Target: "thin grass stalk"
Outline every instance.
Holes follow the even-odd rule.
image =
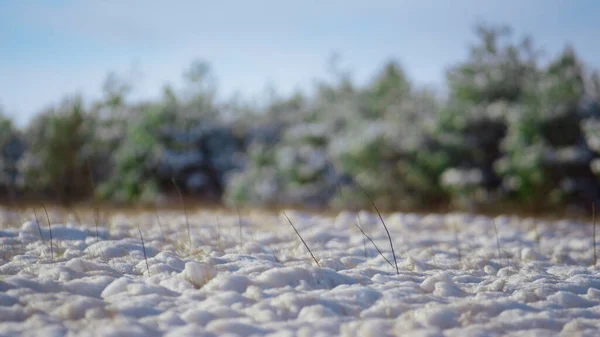
[[[293,224],[289,217],[287,216],[285,212],[282,212],[300,239],[310,254],[312,258],[318,267],[321,267],[319,263],[312,252],[307,244],[300,234],[296,228]]]
[[[96,241],[99,241],[99,212],[96,206],[94,206],[94,213],[95,229]]]
[[[93,198],[93,207],[96,237],[96,241],[99,241],[99,211],[97,205],[95,201],[95,198]],[[90,187],[92,191],[92,195],[93,197],[96,189],[93,172],[90,163],[89,159],[86,159],[86,167],[88,172],[90,183]]]
[[[53,245],[53,239],[51,223],[47,210],[44,204],[42,204],[42,206],[45,212],[47,218],[49,231],[50,245],[51,256],[52,260],[54,258]]]
[[[219,240],[221,239],[220,232],[220,221],[218,216],[215,216],[215,220],[216,230],[217,240]]]
[[[192,244],[191,235],[186,206],[184,200],[183,195],[174,178],[171,178],[172,182],[176,189],[178,194],[179,194],[180,199],[184,213],[185,220],[186,224],[188,239],[189,250],[191,251],[192,249]]]
[[[378,252],[383,259],[393,268],[394,268],[394,265],[386,258],[382,252],[375,243],[370,236],[366,234],[359,224],[361,224],[361,221],[359,216],[357,213],[357,223],[355,223],[355,225],[360,231],[363,235],[363,237],[366,237],[372,244]]]
[[[147,256],[145,245],[145,244],[142,233],[139,223],[138,222],[137,228],[138,226],[138,231],[140,236],[140,240],[142,245],[143,252],[145,263],[147,268],[148,276],[150,276],[150,271]]]
[[[39,219],[37,215],[37,213],[35,207],[33,207],[34,216],[36,221],[36,226],[37,226],[40,237],[41,238],[43,243],[45,244],[45,239],[41,230]]]
[[[395,251],[393,245],[391,236],[383,218],[378,208],[371,197],[369,195],[362,187],[360,184],[356,183],[356,184],[362,192],[369,200],[371,204],[374,208],[376,211],[387,234],[392,252],[393,257],[397,274],[400,275],[396,257]]]
[[[165,237],[163,229],[158,212],[159,211],[155,209],[155,214],[157,222],[161,235],[162,239],[165,240]]]
[[[236,206],[235,207],[237,215],[239,232],[240,247],[244,246],[243,245],[242,229],[242,225],[241,216],[239,210],[239,209],[236,204]]]
[[[462,254],[460,246],[459,233],[458,227],[456,221],[454,221],[453,224],[455,240],[456,247],[457,251],[457,255],[459,264],[462,263]]]
[[[501,260],[502,257],[500,245],[499,236],[496,224],[493,218],[492,217],[492,221],[495,233],[497,246],[498,255],[498,259]]]

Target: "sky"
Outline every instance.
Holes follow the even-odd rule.
[[[314,80],[328,78],[327,61],[334,52],[341,56],[340,67],[351,70],[357,83],[364,83],[389,59],[398,61],[415,84],[443,88],[445,68],[467,58],[469,45],[476,40],[472,29],[477,22],[512,26],[516,37],[532,35],[536,46],[545,50],[547,56],[556,55],[569,42],[589,66],[600,68],[600,19],[600,0],[506,0],[502,1],[480,0],[375,0],[369,1],[343,0],[283,0],[223,1],[181,0],[171,2],[154,0],[58,0],[54,1],[0,0],[0,103],[5,113],[22,125],[43,109],[59,102],[64,96],[79,93],[88,101],[100,98],[102,84],[109,70],[135,79],[130,99],[134,101],[158,97],[167,82],[176,87],[182,85],[182,73],[195,59],[208,62],[217,81],[220,97],[225,99],[238,92],[244,97],[260,97],[271,86],[282,94],[311,88]]]

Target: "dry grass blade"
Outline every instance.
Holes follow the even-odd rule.
[[[178,194],[179,194],[180,200],[183,208],[187,231],[188,239],[189,250],[191,251],[192,249],[192,242],[191,238],[190,227],[188,219],[186,206],[184,200],[183,195],[180,190],[174,178],[171,179],[171,180],[176,189]]]
[[[215,225],[217,240],[219,240],[221,239],[220,230],[220,221],[218,216],[215,216]]]
[[[157,222],[163,241],[165,240],[165,237],[163,229],[158,212],[159,211],[155,209],[155,214]]]
[[[355,225],[360,231],[363,235],[363,239],[364,238],[366,237],[372,244],[378,252],[383,259],[393,268],[394,268],[394,265],[386,258],[382,252],[375,243],[370,236],[367,235],[364,231],[359,224],[361,223],[361,221],[359,215],[357,215],[357,223],[355,223]]]
[[[392,239],[388,229],[382,216],[381,213],[376,205],[373,200],[365,190],[356,181],[356,184],[362,192],[369,200],[371,204],[377,213],[385,230],[387,234],[392,252],[393,257],[397,274],[400,275],[396,257],[395,251],[393,245]]]
[[[462,263],[462,253],[460,248],[460,244],[458,227],[456,223],[457,222],[453,222],[454,226],[453,224],[454,231],[455,241],[457,251],[458,259],[459,264]]]
[[[293,224],[289,217],[287,216],[285,212],[282,212],[300,239],[310,254],[312,258],[317,265],[317,266],[321,267],[319,263],[312,252],[307,244],[300,234],[296,228]]]
[[[97,207],[94,207],[94,215],[95,227],[96,241],[99,241],[99,212]]]
[[[95,201],[94,199],[93,203],[93,207],[96,236],[96,241],[99,241],[99,223],[98,225],[99,219],[99,211]],[[96,188],[96,186],[94,180],[94,176],[93,171],[91,167],[89,159],[86,159],[86,165],[89,177],[90,183],[90,187],[92,190],[92,196]]]
[[[34,206],[33,209],[34,215],[36,222],[36,223],[40,237],[41,238],[43,243],[45,244],[45,240],[43,236],[43,234],[41,230],[39,219],[36,211]]]
[[[501,250],[499,238],[497,227],[493,218],[491,219],[492,221],[495,233],[497,246],[498,255],[498,259],[501,259]]]
[[[47,218],[49,231],[50,247],[51,257],[53,260],[54,256],[53,243],[53,239],[51,223],[47,210],[44,204],[42,204],[42,206],[45,212]]]
[[[236,206],[235,207],[237,215],[239,231],[240,247],[244,246],[243,245],[242,228],[242,223],[240,214],[239,209],[236,204]]]
[[[137,225],[139,233],[142,246],[145,263],[147,268],[148,276],[150,276],[150,271],[146,253],[145,244],[142,233],[139,223]]]

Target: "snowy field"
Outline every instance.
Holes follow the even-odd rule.
[[[356,336],[597,336],[600,332],[600,270],[591,266],[593,259],[592,226],[566,221],[546,221],[508,217],[489,218],[464,214],[424,215],[398,213],[384,216],[392,237],[398,266],[397,272],[386,232],[376,214],[359,212],[361,227],[383,253],[384,258],[356,226],[356,213],[343,212],[334,217],[290,211],[286,213],[313,252],[319,268],[284,216],[279,213],[242,212],[241,216],[206,211],[188,212],[189,238],[185,216],[177,212],[126,214],[113,214],[96,228],[93,222],[84,225],[50,214],[52,225],[49,229],[44,212],[38,209],[39,225],[32,220],[19,225],[5,213],[0,231],[0,336],[7,336]]]

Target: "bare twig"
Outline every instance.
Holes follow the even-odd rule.
[[[383,218],[379,210],[373,200],[369,195],[362,187],[361,185],[356,182],[355,181],[356,184],[362,192],[369,200],[372,206],[373,206],[377,213],[387,234],[392,252],[393,257],[397,274],[400,275],[396,257],[395,252],[393,245],[391,236]]]
[[[355,226],[360,230],[363,235],[363,239],[364,238],[366,237],[372,244],[378,252],[383,259],[393,268],[394,268],[394,265],[386,258],[382,252],[375,243],[370,236],[366,234],[359,224],[361,223],[361,221],[359,216],[358,213],[356,217],[357,219],[357,223],[355,223]]]
[[[139,233],[142,246],[145,263],[147,268],[148,276],[150,276],[150,271],[146,252],[145,245],[142,233],[139,223],[137,225]]]
[[[187,210],[185,204],[183,196],[176,182],[174,176],[171,180],[177,191],[180,197],[180,198],[184,213],[186,224],[188,239],[188,243],[190,251],[192,250],[192,242],[191,238],[190,227],[187,214]]]
[[[293,224],[289,217],[287,216],[285,212],[282,212],[284,216],[285,216],[289,223],[292,227],[304,245],[310,254],[317,266],[321,267],[319,263],[313,254],[309,247],[300,234],[296,228]]]

